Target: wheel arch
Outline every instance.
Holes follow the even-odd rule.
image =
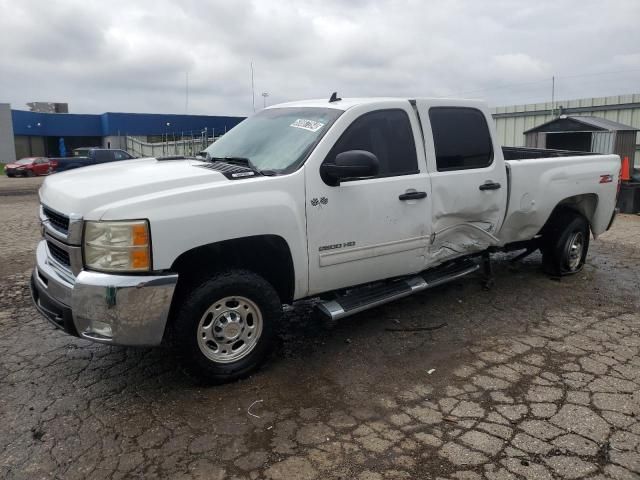
[[[201,282],[213,272],[230,268],[239,268],[252,271],[261,276],[271,284],[276,289],[282,303],[291,303],[294,297],[295,283],[295,274],[293,260],[290,248],[285,239],[277,235],[258,235],[221,241],[195,247],[179,255],[171,266],[171,270],[179,274],[178,291]]]
[[[599,198],[597,194],[593,193],[588,193],[568,197],[562,200],[555,206],[541,230],[541,234],[562,214],[567,211],[573,211],[583,216],[589,224],[589,228],[591,229],[598,204]]]

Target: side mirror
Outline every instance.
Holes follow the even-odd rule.
[[[336,156],[333,163],[323,163],[320,168],[320,173],[324,182],[331,186],[339,186],[341,180],[370,178],[376,176],[379,170],[379,161],[375,154],[364,150],[353,150],[340,153]]]

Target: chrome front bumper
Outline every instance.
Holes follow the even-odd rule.
[[[41,241],[37,247],[36,264],[31,280],[32,297],[37,310],[57,327],[63,329],[68,333],[90,340],[109,344],[151,346],[161,344],[178,275],[174,274],[149,276],[115,275],[82,270],[74,277],[50,257],[46,241]]]

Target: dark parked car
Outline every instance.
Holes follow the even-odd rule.
[[[57,166],[57,162],[55,160],[51,160],[45,157],[26,157],[9,164],[5,165],[5,172],[8,177],[25,176],[32,177],[40,175],[47,175]]]
[[[135,158],[124,150],[114,149],[90,148],[79,148],[73,150],[73,156],[69,157],[56,158],[57,166],[53,171],[60,172],[86,166],[116,161],[127,160]]]

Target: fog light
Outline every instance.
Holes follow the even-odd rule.
[[[88,336],[101,338],[106,339],[112,339],[113,335],[111,325],[107,323],[93,320],[87,329],[84,333]]]

